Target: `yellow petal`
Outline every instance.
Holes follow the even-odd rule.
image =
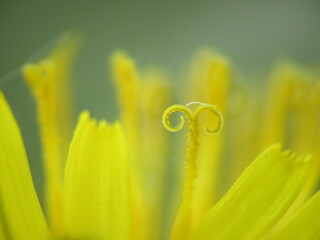
[[[200,53],[194,64],[192,76],[193,76],[190,96],[194,95],[191,101],[197,100],[198,101],[210,104],[217,105],[224,116],[226,115],[232,72],[229,61],[218,54],[207,50]],[[222,157],[222,149],[224,134],[222,133],[216,136],[206,135],[202,136],[200,143],[201,147],[199,151],[199,168],[197,181],[195,185],[195,189],[193,207],[193,214],[192,218],[193,224],[196,224],[206,211],[216,202],[218,193],[217,194],[218,185],[219,169]],[[211,117],[207,116],[206,122],[210,123]]]
[[[168,225],[169,220],[168,214],[166,214],[166,208],[169,201],[167,198],[166,200],[168,189],[166,185],[167,174],[166,172],[169,166],[168,158],[169,144],[169,140],[168,131],[160,124],[163,110],[169,105],[172,98],[172,95],[170,87],[166,82],[166,77],[160,72],[153,70],[145,73],[143,77],[144,83],[142,90],[143,95],[142,110],[141,112],[143,117],[141,130],[142,140],[140,143],[143,150],[143,167],[142,172],[146,191],[147,194],[146,199],[149,208],[148,215],[148,219],[154,219],[152,224],[148,227],[150,234],[148,239],[156,239],[164,234],[164,224]],[[153,137],[149,137],[151,133]]]
[[[229,61],[222,56],[217,53],[213,52],[209,50],[201,50],[195,59],[192,65],[191,80],[192,80],[189,87],[188,98],[185,102],[197,101],[204,102],[210,104],[216,104],[223,113],[226,110],[228,101],[227,100],[230,88],[231,79],[232,73]]]
[[[74,57],[79,45],[79,37],[71,35],[71,37],[63,38],[49,56],[39,62],[34,64],[28,63],[23,68],[24,77],[36,101],[38,109],[38,119],[40,126],[46,182],[45,186],[46,194],[46,205],[51,229],[59,238],[63,233],[63,224],[61,220],[62,208],[62,175],[71,133],[71,116],[70,89],[70,70]]]
[[[275,240],[296,240],[300,239],[307,240],[311,240],[320,239],[320,192],[316,193],[302,208],[290,221],[288,221],[286,225],[275,233],[272,237],[266,239]]]
[[[275,142],[283,142],[292,149],[300,154],[310,153],[310,142],[304,140],[311,138],[312,142],[313,134],[312,130],[315,126],[313,124],[314,117],[311,115],[315,114],[311,108],[312,108],[315,102],[308,98],[313,95],[311,83],[311,79],[305,71],[294,65],[289,63],[282,63],[274,72],[267,96],[266,108],[263,114],[263,130],[264,128],[261,141],[261,147],[264,148]],[[292,133],[290,127],[296,130]],[[302,125],[304,127],[300,129]]]
[[[111,66],[113,74],[113,77],[117,92],[119,105],[121,110],[120,118],[123,126],[128,144],[128,150],[130,153],[130,161],[132,164],[131,171],[132,197],[134,204],[133,211],[136,220],[134,222],[135,226],[133,227],[135,232],[134,239],[140,240],[147,239],[149,234],[149,229],[145,229],[145,225],[147,224],[147,210],[146,206],[144,182],[142,176],[142,167],[143,163],[142,159],[141,136],[140,130],[141,116],[140,108],[141,92],[141,87],[140,78],[136,69],[135,61],[128,57],[126,53],[119,51],[114,53],[111,59]]]
[[[297,80],[295,76],[293,76],[291,69],[286,66],[282,66],[277,68],[273,76],[272,77],[272,81],[269,88],[269,92],[267,96],[267,102],[266,109],[264,112],[264,122],[262,135],[261,142],[261,149],[263,149],[271,144],[275,142],[284,142],[286,134],[286,122],[289,115],[290,109],[290,99],[293,94],[293,86]]]
[[[105,122],[97,124],[95,120],[90,119],[89,114],[85,112],[82,114],[71,145],[66,167],[64,193],[65,213],[64,213],[66,237],[73,239],[129,239],[131,214],[130,205],[130,183],[129,164],[128,160],[125,140],[121,128],[119,124],[110,125]]]
[[[265,151],[246,169],[233,186],[215,206],[210,209],[198,226],[197,226],[191,239],[202,239],[200,240],[213,239],[217,240],[240,239],[245,240],[256,239],[266,232],[284,213],[292,203],[301,189],[308,173],[310,162],[310,157],[304,158],[297,157],[288,151],[282,152],[280,146],[274,145],[269,148]]]
[[[295,108],[291,117],[292,126],[290,127],[295,130],[290,134],[289,143],[291,149],[300,154],[305,154],[310,153],[314,156],[314,160],[312,163],[310,174],[309,174],[305,185],[295,202],[287,213],[285,217],[281,220],[281,224],[286,222],[287,218],[290,218],[292,214],[304,204],[317,189],[320,175],[320,159],[319,138],[318,134],[320,129],[318,122],[319,96],[319,84],[313,84],[310,80],[308,81],[307,75],[305,72],[305,78],[301,78],[294,97],[295,101]]]
[[[72,123],[73,107],[72,94],[73,96],[72,87],[72,71],[75,60],[81,46],[82,42],[82,38],[81,34],[76,33],[72,32],[73,33],[67,33],[62,36],[59,43],[53,50],[47,59],[52,61],[55,65],[55,75],[56,79],[54,83],[57,96],[55,98],[57,109],[56,108],[57,120],[59,123],[58,129],[61,136],[62,145],[65,150],[65,154],[67,154],[67,150],[72,136],[72,131],[74,127],[70,124]]]
[[[312,171],[309,176],[305,186],[295,203],[287,214],[288,216],[303,204],[317,188],[319,177],[319,145],[318,134],[319,130],[318,121],[319,95],[319,88],[318,84],[315,80],[310,71],[292,63],[282,63],[276,70],[273,77],[273,81],[269,90],[266,105],[267,109],[263,116],[265,122],[263,126],[262,142],[264,147],[276,141],[281,141],[287,147],[300,154],[311,154],[315,157],[313,162]]]
[[[0,235],[1,239],[31,239],[40,240],[49,238],[49,234],[46,222],[35,191],[23,143],[19,129],[2,93],[0,93],[0,167]]]

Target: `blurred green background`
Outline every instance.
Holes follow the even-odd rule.
[[[212,47],[226,55],[241,72],[251,73],[268,69],[277,57],[288,56],[303,64],[319,62],[320,58],[320,0],[277,0],[261,1],[251,0],[239,1],[235,0],[197,1],[124,1],[40,0],[17,1],[13,0],[0,0],[0,63],[0,87],[5,93],[13,109],[24,138],[38,194],[43,195],[41,184],[43,177],[40,158],[41,154],[33,100],[21,79],[20,68],[31,56],[44,54],[43,48],[54,41],[63,32],[76,29],[85,34],[85,43],[76,63],[74,88],[76,113],[83,109],[89,109],[93,116],[115,120],[117,111],[114,92],[110,79],[107,66],[108,57],[116,49],[124,49],[137,60],[138,66],[158,65],[166,69],[171,76],[174,85],[178,85],[183,80],[179,77],[187,67],[190,59],[195,51],[202,47]]]

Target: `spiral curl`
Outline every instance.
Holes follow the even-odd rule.
[[[205,111],[208,111],[216,116],[217,120],[217,124],[215,128],[209,128],[205,125],[204,128],[205,132],[209,134],[216,134],[220,132],[223,127],[223,123],[224,123],[222,114],[221,113],[216,106],[208,104],[206,104],[198,102],[191,102],[185,106],[183,105],[176,105],[176,104],[169,107],[165,110],[163,114],[162,119],[163,124],[166,129],[172,132],[176,132],[182,129],[184,125],[184,117],[180,115],[180,120],[177,126],[172,126],[171,122],[170,121],[170,117],[173,113],[180,112],[185,114],[188,119],[190,123],[198,122],[199,114]],[[189,106],[193,104],[199,104],[199,105],[194,112],[191,111],[189,107]]]

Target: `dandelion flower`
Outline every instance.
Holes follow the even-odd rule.
[[[164,74],[160,70],[138,71],[133,60],[123,52],[116,52],[111,59],[112,78],[117,92],[120,111],[119,121],[112,123],[93,119],[87,110],[82,112],[72,136],[72,106],[70,80],[70,71],[79,43],[77,38],[70,38],[63,41],[44,59],[36,63],[28,63],[23,68],[24,77],[36,102],[42,143],[45,178],[45,215],[41,207],[34,188],[26,154],[19,128],[2,93],[0,99],[0,239],[132,239],[143,240],[166,239],[176,240],[293,239],[320,239],[320,194],[317,189],[319,181],[319,111],[320,97],[319,84],[314,73],[290,64],[282,64],[274,71],[267,92],[261,84],[245,87],[234,79],[230,62],[220,55],[208,50],[201,52],[192,63],[184,91],[185,96],[179,95],[180,101],[188,104],[173,104],[173,99],[177,99]]]

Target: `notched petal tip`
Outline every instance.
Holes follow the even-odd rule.
[[[309,167],[308,164],[304,164],[294,165],[295,161],[306,162],[310,161],[298,156],[289,151],[281,151],[281,145],[273,144],[256,158],[256,159],[242,174],[230,189],[218,203],[211,208],[203,219],[196,228],[191,239],[211,239],[213,231],[216,239],[256,239],[263,235],[274,224],[278,221],[289,208],[297,197],[305,183]]]
[[[79,119],[82,120],[86,120],[90,119],[90,112],[87,110],[85,110],[81,112],[79,116]]]

